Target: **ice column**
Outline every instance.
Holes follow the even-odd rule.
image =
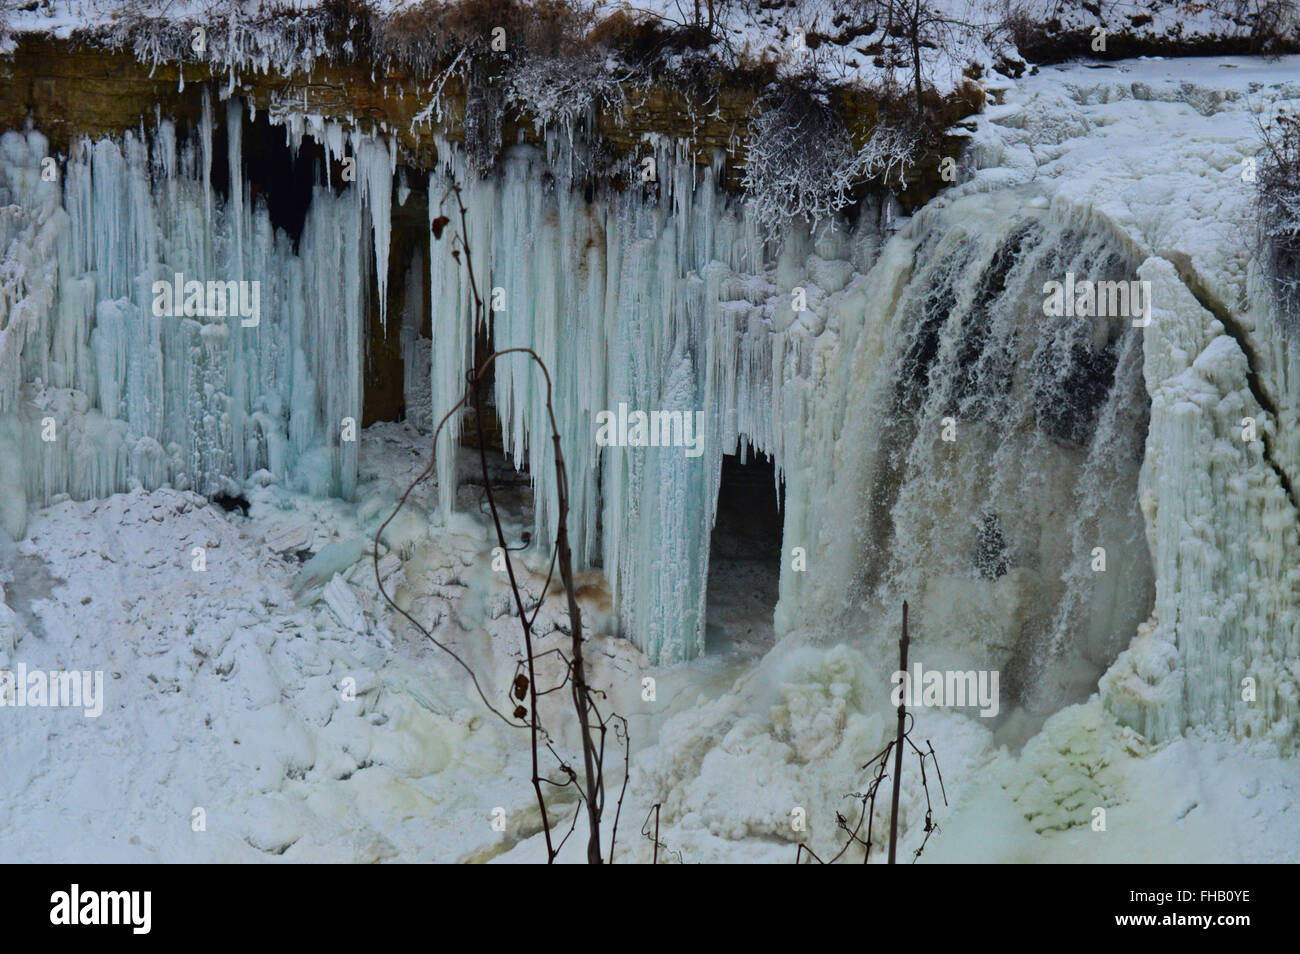
[[[533,348],[549,368],[570,484],[570,533],[579,562],[602,566],[612,586],[623,630],[654,660],[686,660],[702,651],[709,543],[722,455],[733,451],[742,431],[761,449],[781,446],[771,418],[772,358],[766,284],[758,278],[746,284],[737,271],[762,267],[762,246],[714,185],[720,168],[696,169],[680,143],[654,143],[659,182],[651,189],[634,188],[587,200],[567,177],[566,139],[552,136],[544,151],[527,145],[508,148],[499,173],[483,178],[467,174],[458,150],[442,143],[440,167],[430,179],[431,214],[453,217],[445,243],[459,226],[453,203],[436,208],[452,182],[460,183],[469,213],[469,240],[495,349]],[[528,468],[534,482],[538,540],[553,540],[556,492],[542,373],[521,354],[501,358],[496,369],[495,398],[507,451]],[[465,266],[436,243],[430,265],[433,302],[432,387],[435,420],[459,399],[472,353],[472,303]],[[598,414],[618,412],[676,412],[703,434],[697,446],[598,446]],[[439,446],[438,473],[444,509],[454,501],[453,432]],[[538,188],[551,175],[554,186]]]

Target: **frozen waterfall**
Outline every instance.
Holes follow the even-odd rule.
[[[697,167],[682,142],[647,142],[658,177],[623,189],[585,188],[569,137],[552,133],[541,144],[515,144],[487,177],[470,171],[458,146],[441,140],[427,187],[431,220],[453,181],[462,187],[489,328],[475,330],[464,266],[444,241],[413,255],[400,322],[409,419],[425,427],[460,399],[479,330],[498,348],[532,347],[548,365],[569,470],[575,559],[607,575],[621,631],[655,664],[687,661],[703,651],[710,540],[725,456],[747,446],[774,459],[785,505],[776,631],[828,643],[854,638],[890,655],[898,603],[909,598],[927,662],[1003,670],[1011,703],[1044,714],[1100,688],[1107,707],[1157,740],[1204,723],[1245,735],[1287,733],[1300,706],[1294,663],[1300,640],[1287,548],[1296,546],[1296,518],[1278,475],[1297,468],[1295,358],[1246,339],[1271,321],[1261,305],[1233,318],[1199,284],[1191,264],[1028,179],[954,190],[892,232],[888,205],[866,200],[855,220],[766,241],[722,182],[723,156]],[[324,155],[298,235],[277,227],[243,165],[247,119],[238,99],[216,109],[205,99],[202,120],[188,132],[163,119],[151,131],[76,143],[60,169],[39,131],[0,137],[0,484],[0,528],[20,537],[29,507],[168,483],[210,494],[253,477],[319,495],[354,496],[370,321],[386,323],[396,157],[393,142],[306,117],[280,116],[294,151],[309,137]],[[541,374],[517,354],[499,362],[493,382],[505,449],[534,480],[536,536],[551,541],[556,497]],[[1149,287],[1148,316],[1063,314],[1049,308],[1045,288],[1068,277]],[[701,450],[598,440],[602,417],[631,411],[703,422]],[[189,308],[188,282],[257,286],[255,316]],[[438,496],[444,515],[456,500],[454,439],[438,445]],[[1277,460],[1234,443],[1242,418],[1258,419]],[[1242,678],[1254,679],[1264,706],[1245,709],[1231,702]],[[1277,393],[1263,408],[1248,384],[1259,379]],[[433,338],[419,336],[426,307]]]

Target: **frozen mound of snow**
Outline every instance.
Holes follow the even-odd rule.
[[[1047,720],[1041,732],[1027,743],[1020,757],[1021,785],[1010,792],[1036,832],[1061,830],[1090,823],[1095,817],[1093,809],[1112,807],[1128,786],[1122,772],[1127,757],[1146,754],[1137,732],[1120,727],[1096,705],[1071,706]]]
[[[297,553],[277,554],[262,539],[306,523],[335,532],[309,541],[307,547],[337,553],[373,530],[374,521],[343,501],[309,499],[270,486],[251,491],[250,517],[232,520],[195,493],[163,489],[114,495],[96,502],[63,501],[34,513],[27,538],[0,554],[0,667],[100,670],[104,676],[105,713],[97,719],[61,709],[8,709],[0,725],[0,792],[10,806],[0,829],[10,860],[183,861],[303,861],[464,860],[490,858],[534,830],[524,737],[486,718],[460,672],[405,629],[390,631],[368,556],[348,569],[333,555],[322,562],[336,569],[315,598],[295,600],[291,588],[300,569]],[[441,637],[473,655],[489,684],[507,685],[514,666],[517,625],[503,619],[510,638],[492,647],[477,623],[484,589],[503,586],[480,569],[488,536],[477,526],[471,536],[448,531],[409,562],[385,553],[380,570],[390,591],[405,588],[418,612],[442,603]],[[405,479],[382,455],[367,458],[368,494]],[[626,668],[626,658],[593,633],[593,673],[608,685],[607,662]],[[403,467],[413,446],[396,425],[384,425],[374,444],[405,446],[397,460]],[[564,608],[554,601],[543,611],[539,631],[550,632]],[[505,833],[492,828],[492,811],[500,806],[510,820]]]

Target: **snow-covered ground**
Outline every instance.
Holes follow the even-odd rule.
[[[1,722],[6,810],[0,840],[6,860],[380,859],[456,853],[427,826],[434,817],[451,833],[476,811],[462,800],[500,772],[505,760],[493,734],[454,684],[439,686],[437,666],[419,666],[419,652],[364,612],[374,586],[349,589],[335,609],[315,591],[299,607],[292,593],[303,567],[293,554],[361,538],[356,517],[341,505],[267,491],[254,501],[251,518],[225,513],[195,494],[163,490],[116,495],[103,501],[60,503],[36,515],[23,542],[4,553],[6,601],[28,609],[10,622],[17,644],[5,656],[33,668],[103,670],[107,673],[105,714],[96,719],[59,709],[9,709]],[[344,678],[356,679],[356,701],[343,702]],[[191,547],[204,548],[206,568],[194,570]],[[206,831],[191,831],[196,808],[206,813]],[[371,565],[361,560],[350,575],[366,582]],[[469,786],[452,782],[461,773],[482,776]]]
[[[254,500],[249,518],[225,513],[192,494],[163,490],[53,506],[34,515],[28,538],[0,555],[10,637],[19,641],[3,665],[105,671],[105,709],[99,719],[60,709],[5,710],[0,726],[1,857],[8,861],[391,861],[542,860],[530,787],[525,738],[490,717],[445,656],[378,613],[370,560],[353,565],[341,601],[312,592],[296,603],[292,593],[304,565],[272,546],[319,548],[361,532],[353,506],[267,491]],[[1153,752],[1106,721],[1095,703],[1068,710],[1018,756],[995,747],[974,719],[926,712],[922,724],[939,757],[952,807],[935,811],[941,827],[925,852],[928,861],[1294,861],[1299,855],[1300,766],[1261,747],[1189,736]],[[663,736],[674,775],[682,775],[684,750],[697,749],[703,760],[680,779],[687,818],[661,837],[687,861],[792,862],[794,842],[759,835],[762,826],[786,823],[793,805],[834,805],[837,797],[862,788],[853,763],[893,726],[887,717],[843,716],[845,689],[866,666],[847,648],[823,653],[784,645],[761,664],[709,657],[664,671],[645,666],[629,645],[598,639],[605,684],[637,686],[644,673],[657,677],[659,704],[632,722],[636,750]],[[472,658],[489,680],[504,685],[512,668],[513,620],[484,632],[472,620],[505,591],[477,569],[490,542],[483,527],[465,520],[460,532],[436,531],[388,581],[397,588],[423,566],[419,617],[444,620],[435,633]],[[422,444],[398,426],[384,425],[367,432],[363,460],[405,480]],[[622,823],[617,860],[649,860],[640,829],[654,767],[637,761]],[[1107,808],[1108,831],[1064,826],[1075,803]],[[755,703],[758,683],[769,711],[781,711],[783,743],[756,729],[764,709]],[[735,723],[724,738],[709,737],[722,709]],[[193,545],[206,547],[207,572],[191,569]],[[633,713],[638,696],[625,690],[618,704]],[[492,812],[507,812],[506,831],[492,829]],[[346,678],[356,679],[356,701],[343,700]],[[198,808],[206,830],[193,831]]]
[[[0,548],[0,669],[104,671],[103,715],[58,708],[5,708],[0,723],[0,790],[8,807],[0,820],[0,857],[7,861],[462,861],[489,859],[537,830],[525,734],[491,717],[455,664],[381,604],[368,551],[374,530],[425,463],[428,439],[402,425],[376,425],[362,438],[362,504],[322,500],[268,486],[251,492],[250,514],[228,513],[195,494],[164,489],[84,502],[63,501],[34,515],[24,541]],[[434,531],[425,520],[378,564],[389,592],[475,668],[494,705],[503,708],[518,652],[518,625],[510,613],[503,576],[487,569],[494,540],[484,522],[466,518]],[[664,676],[627,643],[599,635],[609,604],[594,577],[584,590],[593,685],[606,691],[640,745],[653,737],[659,717],[729,685],[739,662],[720,658]],[[535,626],[543,651],[561,636],[562,596],[553,588]],[[526,554],[525,592],[539,594],[546,567]],[[661,676],[655,707],[639,704],[642,677]],[[474,510],[480,491],[463,486],[462,505]],[[491,826],[498,807],[507,813],[504,832]],[[193,547],[203,548],[204,570],[195,570]],[[610,775],[621,781],[621,759]]]
[[[344,598],[292,597],[303,564],[271,546],[322,547],[360,532],[354,507],[268,491],[253,503],[250,518],[226,514],[191,494],[162,490],[82,503],[64,502],[35,514],[28,539],[4,552],[0,570],[19,646],[8,658],[32,668],[105,670],[107,703],[99,719],[60,709],[7,710],[0,722],[1,855],[7,861],[389,861],[542,860],[531,793],[524,737],[490,718],[448,659],[404,629],[377,620],[371,563],[363,558],[348,573]],[[1300,766],[1268,749],[1193,736],[1152,751],[1104,718],[1096,702],[1063,712],[1018,755],[998,747],[973,718],[925,712],[921,729],[938,751],[951,808],[936,807],[941,829],[925,852],[928,861],[1294,861],[1298,856]],[[637,685],[643,673],[658,678],[656,712],[633,720],[632,739],[642,753],[658,736],[682,794],[685,820],[666,828],[662,840],[689,861],[790,862],[795,842],[761,835],[762,828],[786,824],[793,805],[853,808],[837,797],[861,789],[854,762],[893,727],[886,715],[845,714],[851,683],[872,668],[846,647],[827,652],[784,646],[758,665],[710,657],[665,671],[644,666],[628,645],[597,640],[604,683]],[[466,521],[461,530],[436,532],[388,582],[399,587],[424,566],[417,616],[444,620],[436,630],[500,686],[509,674],[513,624],[476,628],[472,615],[505,592],[474,569],[490,543],[483,528]],[[650,761],[637,760],[619,844],[618,860],[648,860],[641,830],[649,781],[661,778]],[[405,480],[420,443],[396,425],[369,431],[363,459]],[[1107,831],[1069,824],[1076,807],[1107,809]],[[207,572],[191,569],[191,545],[207,548]],[[498,806],[508,814],[504,833],[490,825]],[[626,713],[636,708],[635,693],[624,691],[618,703]],[[769,711],[781,742],[759,728]],[[346,678],[356,679],[356,701],[343,700]],[[711,737],[721,718],[730,722],[725,737]],[[195,809],[203,809],[205,830],[194,831]]]
[[[225,512],[194,494],[165,490],[120,494],[101,501],[60,503],[36,515],[22,544],[5,548],[0,575],[12,613],[0,628],[7,638],[6,666],[105,671],[105,710],[98,719],[61,709],[6,709],[0,728],[5,802],[0,853],[7,860],[461,860],[493,854],[505,839],[489,827],[493,807],[528,815],[527,767],[508,727],[493,721],[440,654],[404,629],[394,635],[378,605],[372,562],[361,555],[368,534],[354,507],[268,488],[253,495],[250,517]],[[419,581],[409,605],[472,660],[481,660],[499,683],[482,623],[503,612],[502,592],[473,567],[488,545],[483,526],[465,520],[460,528],[410,545],[405,562],[387,553],[379,565],[392,591]],[[373,489],[391,507],[391,480],[409,481],[422,467],[417,446],[398,425],[368,432],[365,451],[384,475]],[[195,570],[192,547],[204,548],[205,570]],[[193,831],[201,808],[205,830]]]

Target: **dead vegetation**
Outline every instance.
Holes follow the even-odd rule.
[[[1300,329],[1300,116],[1284,113],[1261,125],[1262,148],[1258,157],[1256,202],[1260,235],[1260,245],[1266,273],[1283,323],[1292,333]]]

